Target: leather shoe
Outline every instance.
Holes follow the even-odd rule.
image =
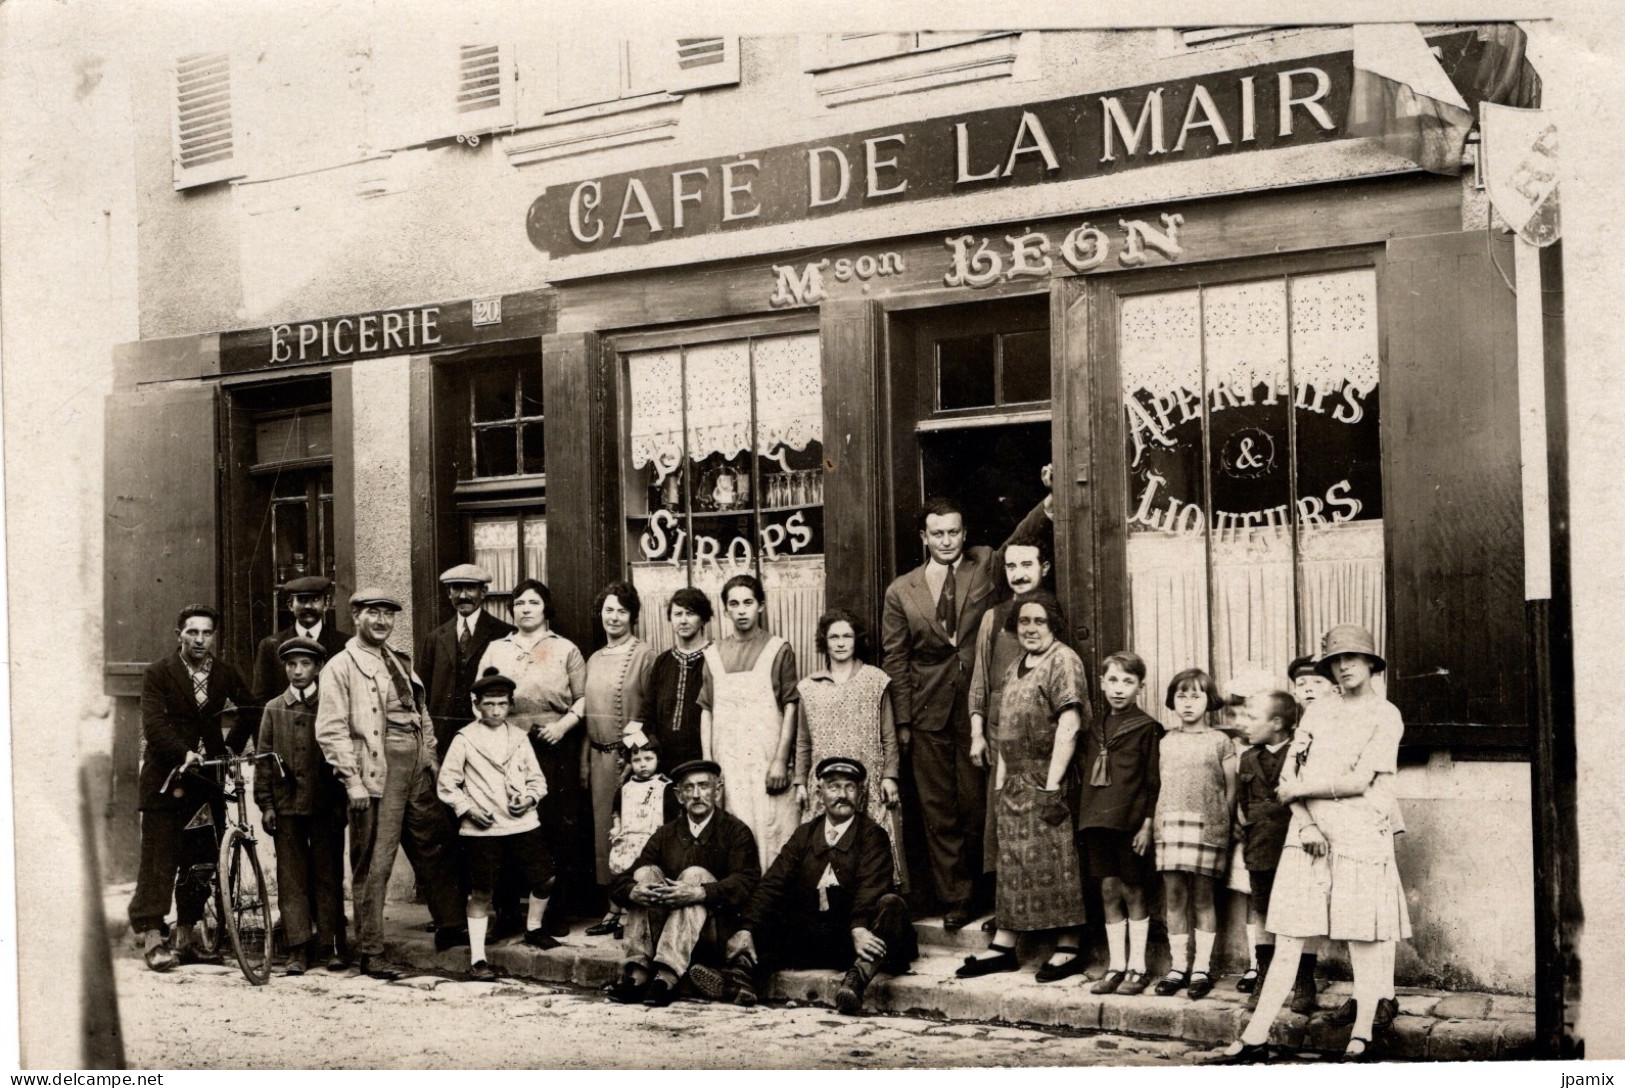
[[[561,916],[553,919],[544,919],[543,928],[551,937],[568,937],[571,932],[571,924],[569,920]]]
[[[1384,1030],[1390,1028],[1399,1012],[1399,1007],[1395,998],[1380,998],[1377,1003],[1374,1015],[1373,1027],[1377,1030]]]
[[[163,944],[157,944],[145,950],[143,957],[148,967],[155,972],[167,972],[173,970],[180,962],[175,953]]]
[[[1035,974],[1036,981],[1043,983],[1058,981],[1081,973],[1086,967],[1084,958],[1074,950],[1059,949],[1058,952],[1072,952],[1069,958],[1058,964],[1047,962],[1039,967]]]
[[[1115,970],[1109,970],[1106,974],[1094,983],[1090,992],[1094,995],[1106,995],[1116,993],[1126,977],[1126,972]]]
[[[736,990],[730,974],[705,964],[692,964],[689,969],[687,976],[690,983],[699,994],[712,1001],[724,1002],[733,1001]]]
[[[607,918],[588,927],[585,931],[585,935],[594,937],[611,935],[619,928],[617,920],[611,918]]]
[[[1272,1059],[1271,1045],[1267,1042],[1260,1044],[1241,1044],[1240,1049],[1235,1051],[1226,1051],[1214,1056],[1203,1059],[1198,1064],[1209,1065],[1238,1065],[1267,1063]]]
[[[864,994],[871,978],[871,972],[861,965],[855,964],[846,973],[835,995],[835,1004],[838,1012],[844,1015],[856,1015],[861,1011]]]
[[[1236,984],[1237,992],[1248,994],[1254,993],[1259,981],[1259,972],[1257,968],[1249,967],[1238,980]]]
[[[741,966],[734,966],[729,969],[728,973],[734,989],[734,1004],[743,1007],[755,1006],[758,1002],[759,998],[755,985],[755,980],[750,970]]]
[[[1020,965],[1014,949],[992,948],[995,954],[991,956],[968,956],[956,971],[956,977],[963,979],[983,976],[996,973],[1017,971]]]
[[[436,930],[434,940],[436,951],[445,951],[454,947],[469,945],[469,937],[466,927],[450,927]]]
[[[1209,995],[1214,990],[1214,980],[1208,972],[1193,972],[1190,976],[1187,990],[1188,996],[1191,1000],[1200,1000]]]
[[[646,978],[640,980],[632,970],[624,968],[621,977],[606,987],[605,992],[609,1000],[624,1004],[636,1004],[642,1001],[650,980]]]
[[[1118,987],[1116,992],[1121,995],[1142,995],[1149,984],[1148,976],[1143,972],[1131,970],[1126,973],[1123,981]]]
[[[642,1002],[644,1006],[654,1008],[662,1008],[670,1005],[676,997],[676,988],[673,980],[662,974],[657,974],[646,988]]]
[[[328,971],[336,973],[342,972],[347,970],[349,965],[346,957],[341,953],[334,949],[328,960],[326,966]]]
[[[403,972],[382,961],[380,957],[368,954],[361,954],[358,963],[358,968],[361,974],[377,979],[387,981],[397,980],[402,977]]]
[[[1310,1027],[1342,1027],[1352,1025],[1357,1017],[1357,1001],[1351,997],[1332,1010],[1318,1012],[1311,1016],[1309,1023]]]
[[[545,927],[529,930],[524,935],[523,940],[524,944],[544,950],[554,949],[560,946],[560,942],[548,933]]]
[[[1153,993],[1157,996],[1172,996],[1185,987],[1190,980],[1188,975],[1184,972],[1170,971],[1166,976],[1156,982],[1153,988]]]
[[[472,963],[467,972],[467,980],[481,982],[494,981],[496,977],[495,969],[484,959]]]
[[[943,918],[943,926],[946,931],[956,931],[962,929],[976,918],[968,903],[961,903],[953,906],[946,911]]]
[[[1372,1041],[1358,1037],[1351,1037],[1339,1060],[1344,1063],[1359,1063],[1378,1060],[1379,1056],[1373,1049]]]
[[[301,976],[308,970],[308,951],[302,946],[290,951],[284,970],[286,976]]]

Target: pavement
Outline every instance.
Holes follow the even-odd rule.
[[[1023,946],[1023,968],[1018,972],[960,980],[953,976],[963,957],[986,946],[979,921],[958,932],[945,932],[938,917],[917,922],[922,954],[908,975],[877,978],[866,993],[865,1010],[970,1025],[1011,1025],[1102,1032],[1173,1041],[1200,1048],[1221,1048],[1237,1038],[1247,1021],[1246,995],[1235,991],[1236,976],[1222,977],[1213,993],[1199,1002],[1184,996],[1091,996],[1088,981],[1077,977],[1047,984],[1037,984],[1032,973],[1047,955],[1042,945]],[[1393,1058],[1411,1060],[1531,1059],[1535,1035],[1534,1000],[1527,996],[1398,988],[1400,1012],[1385,1052]],[[488,961],[509,978],[599,990],[618,975],[625,945],[611,937],[586,937],[582,920],[558,948],[544,952],[516,942],[489,946]],[[436,952],[425,906],[391,902],[388,908],[386,958],[397,964],[450,977],[460,977],[468,966],[467,946]],[[832,1008],[842,972],[797,969],[776,975],[766,1000]],[[1307,1017],[1283,1011],[1272,1028],[1272,1040],[1281,1046],[1308,1051],[1341,1052],[1349,1029],[1309,1028]],[[106,908],[111,936],[124,933],[128,890],[108,889]],[[1350,994],[1350,983],[1321,980],[1320,1007],[1333,1008]],[[1089,973],[1097,976],[1104,965],[1096,964]]]

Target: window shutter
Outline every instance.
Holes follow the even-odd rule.
[[[457,58],[457,81],[454,97],[454,133],[459,135],[488,133],[514,125],[516,95],[513,50],[510,45],[485,43],[459,46]]]
[[[233,114],[230,54],[220,52],[190,54],[176,59],[173,130],[174,151],[173,156],[174,187],[178,190],[243,176],[238,156],[238,133]]]
[[[202,385],[174,385],[116,394],[108,397],[106,419],[104,562],[105,628],[104,656],[108,694],[139,694],[142,668],[174,649],[173,620],[178,609],[195,602],[216,603],[217,579],[216,388]]]
[[[1503,276],[1513,270],[1510,242],[1477,231],[1391,240],[1380,288],[1387,342],[1382,418],[1384,514],[1388,536],[1392,623],[1388,660],[1389,696],[1409,723],[1514,725],[1526,723],[1522,530],[1515,299]]]
[[[734,37],[685,38],[661,42],[671,59],[661,86],[653,89],[678,93],[712,87],[738,84],[740,77],[738,45],[740,39]]]

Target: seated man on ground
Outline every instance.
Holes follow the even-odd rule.
[[[674,768],[671,778],[684,814],[656,829],[633,864],[608,889],[612,901],[626,909],[624,925],[627,956],[620,978],[606,989],[611,1000],[660,1007],[670,1004],[699,944],[718,950],[738,927],[741,908],[749,901],[761,875],[755,839],[747,825],[718,806],[722,782],[720,765],[710,760],[693,760]]]
[[[885,831],[862,810],[862,795],[868,773],[860,761],[837,755],[821,761],[815,769],[824,813],[799,827],[763,877],[743,914],[743,926],[727,945],[728,969],[722,973],[697,964],[689,974],[697,990],[715,999],[732,998],[737,1004],[752,1005],[773,971],[782,967],[846,968],[846,975],[835,997],[838,1010],[849,1015],[859,1012],[867,986],[878,972],[905,973],[919,952],[906,903],[894,890],[890,842]]]

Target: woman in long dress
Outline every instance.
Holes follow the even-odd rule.
[[[586,688],[586,663],[575,645],[551,629],[553,606],[548,587],[536,579],[525,579],[514,586],[511,603],[518,630],[488,645],[475,675],[492,666],[517,685],[509,722],[527,730],[548,790],[537,811],[554,859],[556,880],[543,930],[552,936],[567,935],[566,907],[571,882],[584,880],[578,866],[572,866],[581,800],[581,762],[583,699]]]
[[[1231,1063],[1268,1060],[1268,1032],[1294,981],[1305,940],[1317,936],[1347,941],[1354,974],[1353,1022],[1344,1060],[1361,1060],[1369,1054],[1377,1021],[1391,1021],[1397,1010],[1392,994],[1396,942],[1412,935],[1408,910],[1394,857],[1394,835],[1403,828],[1393,786],[1403,725],[1398,709],[1372,689],[1371,677],[1386,668],[1369,632],[1355,625],[1338,625],[1325,634],[1317,670],[1341,687],[1341,697],[1314,701],[1296,729],[1278,787],[1278,797],[1292,804],[1293,815],[1278,868],[1266,925],[1276,936],[1276,951],[1261,989],[1257,1011],[1238,1041],[1216,1060]]]
[[[997,767],[999,860],[996,875],[996,931],[987,952],[967,958],[956,974],[963,978],[1017,969],[1017,933],[1059,929],[1054,955],[1036,971],[1038,982],[1055,981],[1080,973],[1086,965],[1079,951],[1080,930],[1087,920],[1069,794],[1075,784],[1070,773],[1089,693],[1087,672],[1079,656],[1056,637],[1066,626],[1054,596],[1041,590],[1019,602],[1007,621],[1025,652],[1010,665],[1002,686]]]
[[[706,650],[706,669],[700,697],[702,743],[706,756],[722,766],[725,809],[748,825],[756,838],[761,866],[765,871],[798,825],[801,811],[791,785],[791,762],[799,702],[794,652],[783,638],[768,633],[759,622],[767,594],[760,581],[752,575],[736,575],[723,586],[723,605],[735,629],[735,638],[712,643]]]
[[[594,610],[608,641],[587,660],[584,703],[587,734],[582,753],[582,774],[591,791],[596,883],[607,886],[614,877],[608,864],[615,798],[621,785],[624,762],[623,739],[630,723],[641,714],[655,653],[632,633],[642,604],[635,588],[625,581],[610,582],[595,598]],[[616,931],[619,913],[612,906],[603,920],[585,931],[592,936]]]
[[[801,719],[796,742],[795,788],[799,806],[807,811],[812,769],[829,756],[845,756],[859,760],[869,771],[874,784],[867,789],[866,813],[887,831],[892,846],[894,883],[906,890],[906,871],[898,817],[899,791],[899,754],[887,673],[867,663],[867,634],[858,618],[846,609],[832,609],[820,617],[814,642],[827,667],[803,678],[796,686],[801,698]],[[806,815],[815,816],[820,806],[815,804]]]

